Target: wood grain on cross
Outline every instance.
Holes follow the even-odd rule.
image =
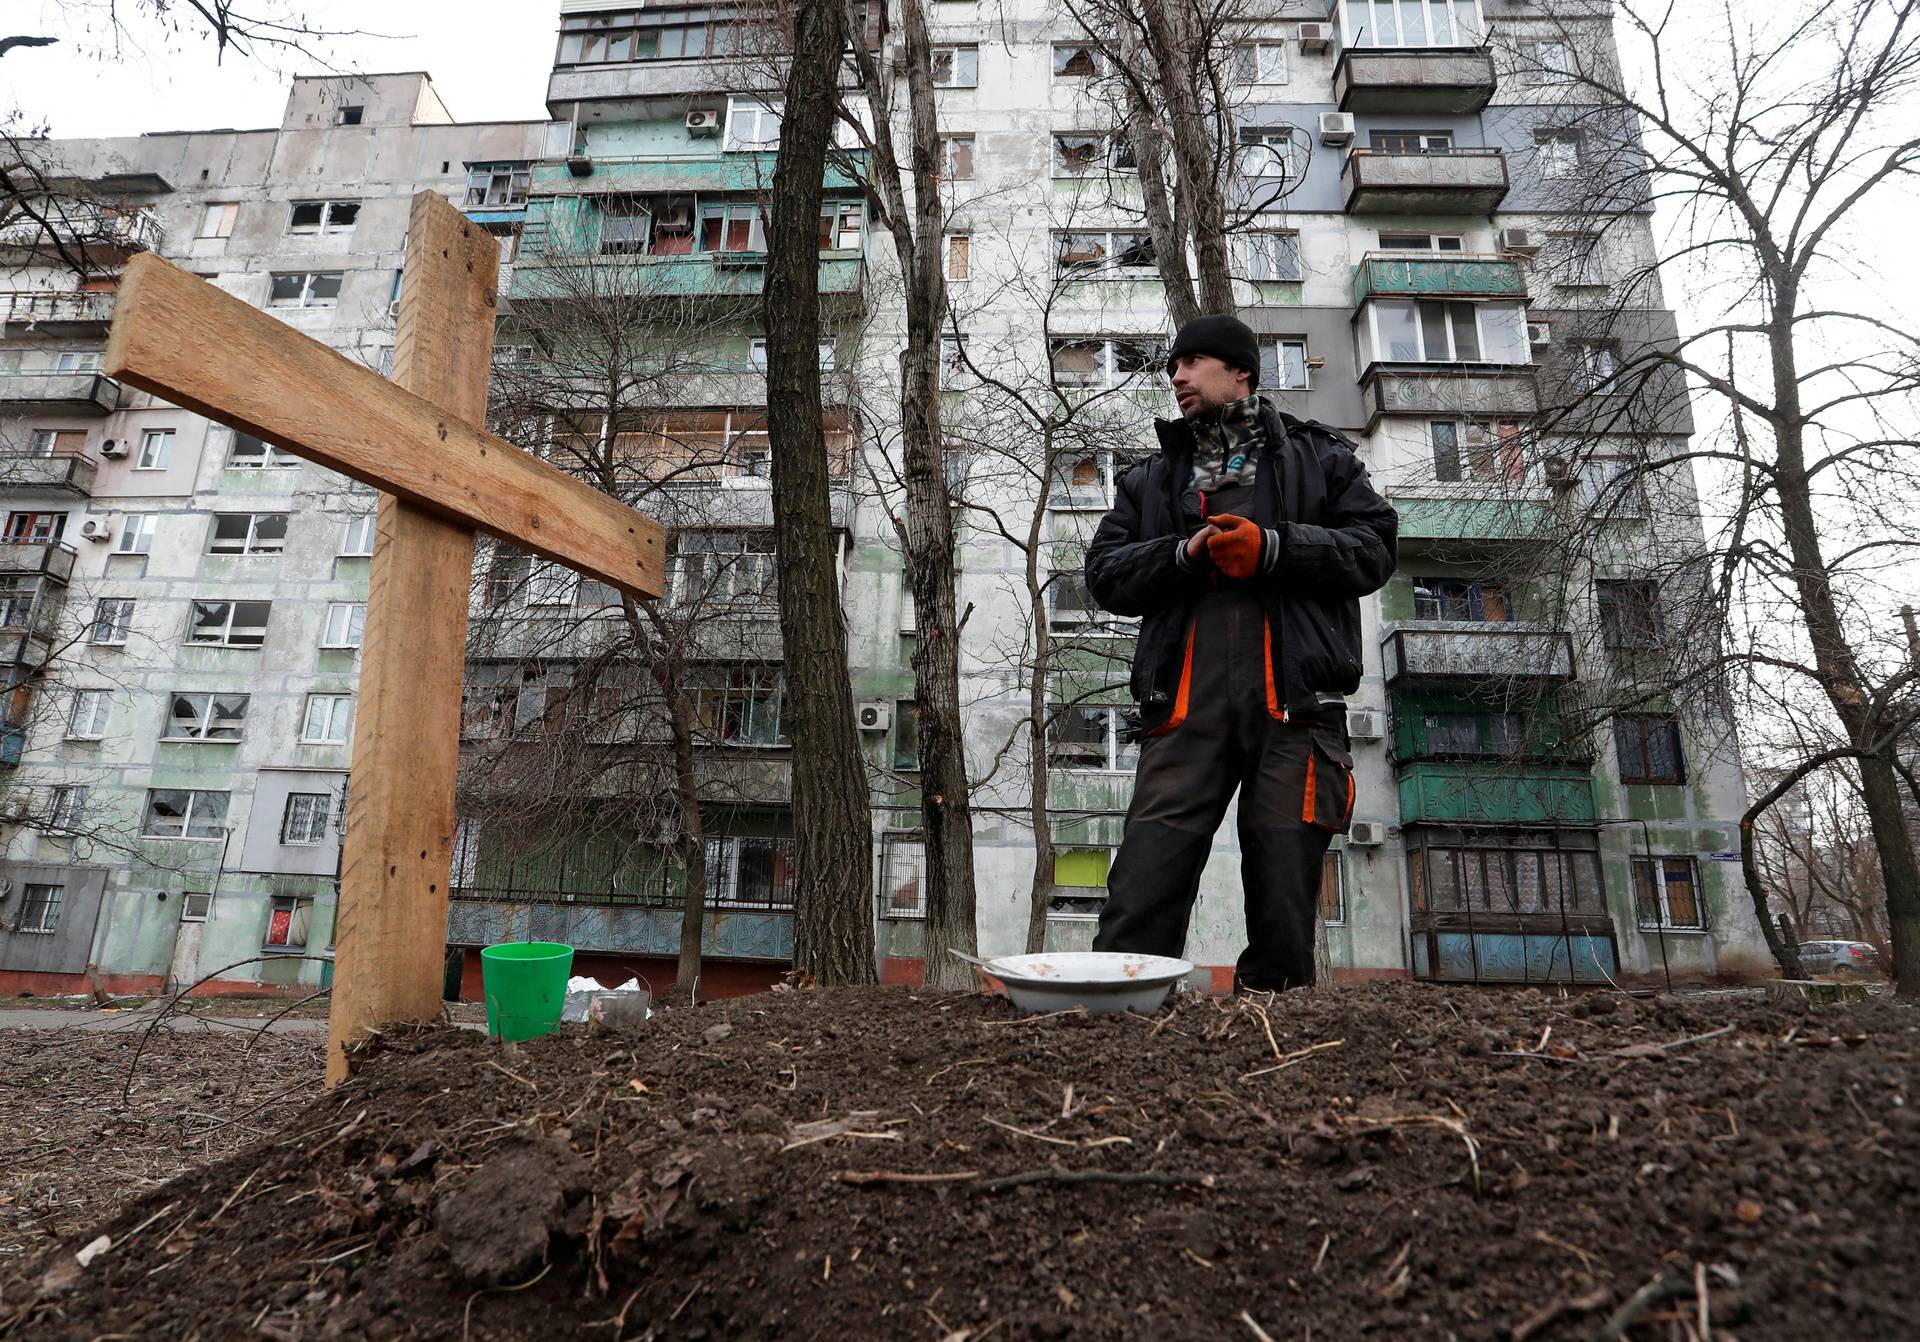
[[[497,241],[437,195],[424,191],[412,203],[393,377],[389,381],[215,287],[149,254],[132,260],[120,284],[105,362],[108,374],[381,490],[367,606],[338,913],[327,1061],[328,1086],[346,1077],[345,1046],[385,1023],[435,1020],[440,1008],[454,830],[462,687],[474,533],[483,531],[638,597],[663,592],[665,535],[658,523],[482,429],[496,310]]]

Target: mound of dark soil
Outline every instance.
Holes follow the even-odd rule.
[[[81,1235],[6,1283],[0,1333],[12,1338],[724,1338],[851,1339],[1526,1338],[1865,1339],[1914,1337],[1920,1293],[1911,1255],[1920,1222],[1920,1016],[1890,1001],[1812,1010],[1746,998],[1562,998],[1393,984],[1288,996],[1267,1006],[1189,999],[1153,1018],[1017,1018],[1003,1001],[891,990],[783,992],[671,1013],[630,1037],[560,1036],[504,1050],[457,1030],[396,1039],[272,1138],[144,1196],[101,1230],[112,1242],[80,1266]]]

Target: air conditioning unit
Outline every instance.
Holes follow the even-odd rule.
[[[1534,348],[1541,348],[1549,345],[1551,341],[1552,330],[1551,323],[1543,321],[1528,321],[1527,330],[1529,345]]]
[[[690,136],[711,136],[717,134],[721,127],[722,114],[715,110],[695,110],[689,112],[685,119],[685,127]]]
[[[1517,227],[1511,227],[1498,230],[1498,245],[1502,252],[1525,255],[1531,255],[1539,251],[1539,244],[1530,230]]]
[[[1572,484],[1576,478],[1572,463],[1565,456],[1549,455],[1542,459],[1542,470],[1544,479],[1550,484],[1563,486]]]
[[[582,151],[569,154],[566,159],[566,165],[571,176],[582,177],[590,176],[594,170],[594,162],[590,155]]]
[[[859,705],[856,713],[858,729],[863,732],[883,733],[889,730],[891,725],[892,711],[890,705],[883,702],[868,702]]]
[[[101,444],[100,451],[102,457],[110,459],[117,459],[126,457],[130,451],[123,440],[107,439]]]
[[[111,539],[113,528],[110,520],[105,518],[92,518],[82,521],[78,532],[85,540],[102,543]]]
[[[1329,145],[1343,145],[1352,142],[1356,131],[1355,118],[1352,113],[1330,112],[1321,112],[1318,119],[1319,136],[1322,142]]]
[[[1346,717],[1348,734],[1351,739],[1371,741],[1382,738],[1381,715],[1375,711],[1349,710]]]
[[[0,817],[11,820],[17,820],[25,818],[29,812],[29,802],[27,798],[16,794],[5,799],[4,803],[0,803]]]
[[[1310,22],[1298,24],[1298,38],[1303,52],[1324,52],[1330,49],[1332,41],[1332,24],[1324,22]]]
[[[665,228],[690,228],[693,220],[692,205],[685,203],[678,203],[664,210],[656,218],[656,227]]]
[[[1355,820],[1350,825],[1346,838],[1346,847],[1372,847],[1381,845],[1386,837],[1387,826],[1383,822]]]

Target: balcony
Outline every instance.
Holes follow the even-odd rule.
[[[133,253],[160,249],[165,234],[152,212],[141,208],[119,209],[69,197],[52,197],[29,202],[41,218],[21,217],[0,228],[0,253],[14,258],[76,252],[100,261],[123,261]]]
[[[582,951],[670,957],[678,954],[682,914],[677,904],[652,905],[629,902],[582,902],[578,895],[561,902],[539,901],[523,891],[508,897],[501,892],[456,887],[449,905],[447,941],[457,945],[486,945],[528,939],[559,941]],[[735,960],[791,961],[793,948],[793,915],[791,909],[736,909],[724,906],[708,909],[702,941],[704,956]]]
[[[1421,761],[1399,766],[1397,783],[1401,824],[1580,824],[1593,822],[1597,815],[1591,775],[1585,765],[1551,766],[1532,764],[1491,765]]]
[[[659,155],[614,155],[591,152],[585,156],[592,160],[591,188],[594,193],[649,195],[763,193],[770,189],[777,162],[777,153],[720,152],[715,141],[706,141],[713,149],[696,157],[665,158]],[[574,195],[581,190],[572,172],[562,163],[542,162],[532,168],[532,201],[524,208],[530,218],[540,214],[541,197]],[[831,162],[823,174],[823,187],[828,191],[858,191],[860,182]],[[865,165],[865,153],[859,151],[849,156],[855,166]]]
[[[731,60],[703,56],[681,59],[655,59],[618,63],[557,65],[551,70],[546,97],[550,115],[562,120],[572,115],[575,104],[582,102],[678,100],[678,111],[684,113],[687,99],[724,97],[723,90],[776,89],[780,78],[769,59],[738,58]]]
[[[510,302],[561,301],[585,293],[628,299],[706,297],[756,298],[761,294],[766,274],[766,254],[755,252],[726,252],[668,256],[529,254],[524,249],[511,277]],[[863,295],[866,270],[861,252],[822,251],[819,264],[819,293],[824,297]]]
[[[79,332],[104,328],[111,321],[116,296],[112,293],[27,291],[0,291],[0,324],[29,326],[50,332],[55,330]]]
[[[0,452],[0,488],[13,493],[70,493],[85,497],[92,496],[99,465],[91,458],[76,454],[60,454],[40,456],[23,453]]]
[[[1368,432],[1373,430],[1383,415],[1416,415],[1425,417],[1494,420],[1526,419],[1538,413],[1539,395],[1531,364],[1460,364],[1376,362],[1362,370],[1361,383]]]
[[[120,408],[124,391],[118,382],[96,371],[74,372],[17,372],[0,374],[0,404],[9,413],[24,411],[42,411],[66,414],[111,414]]]
[[[1565,681],[1576,677],[1571,638],[1565,631],[1534,625],[1489,622],[1401,625],[1382,638],[1383,667],[1386,683],[1498,679]]]
[[[40,625],[51,626],[51,616],[43,619],[30,615],[10,616],[0,610],[0,667],[13,668],[37,668],[45,665],[51,654],[51,635],[43,628],[22,628],[4,623],[8,618],[33,619]]]
[[[1507,257],[1456,254],[1420,255],[1375,252],[1366,255],[1354,271],[1353,296],[1356,306],[1370,298],[1441,298],[1526,300],[1527,292],[1526,272],[1519,263]]]
[[[0,575],[17,576],[44,575],[56,583],[65,584],[70,581],[77,557],[75,548],[63,542],[38,543],[23,541],[0,542]]]
[[[1436,557],[1484,554],[1491,549],[1521,546],[1542,541],[1553,535],[1554,517],[1549,503],[1519,486],[1464,486],[1484,492],[1485,497],[1411,497],[1389,492],[1399,520],[1399,547],[1402,555],[1427,554]],[[1447,486],[1427,486],[1436,490]]]
[[[1483,48],[1347,47],[1342,53],[1334,70],[1334,93],[1341,111],[1361,113],[1407,113],[1457,115],[1477,113],[1487,105],[1497,84],[1490,52]]]
[[[0,726],[0,767],[17,767],[23,758],[27,731],[25,724]]]
[[[1508,176],[1503,152],[1493,148],[1458,148],[1446,153],[1396,153],[1357,148],[1348,154],[1341,173],[1348,213],[1492,214],[1508,193]]]

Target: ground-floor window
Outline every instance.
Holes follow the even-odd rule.
[[[794,903],[795,885],[794,842],[791,838],[738,836],[709,839],[707,849],[708,905],[753,908],[791,908]]]
[[[1323,857],[1318,903],[1319,919],[1326,924],[1345,924],[1346,910],[1342,849],[1332,847]]]
[[[887,833],[882,835],[882,853],[880,907],[882,917],[900,919],[921,918],[925,916],[925,841],[918,833]]]
[[[272,901],[266,933],[263,942],[263,950],[300,951],[307,947],[313,905],[311,900],[288,897],[275,897]]]
[[[1557,843],[1552,832],[1488,832],[1474,833],[1442,832],[1415,840],[1409,848],[1411,901],[1414,913],[1483,912],[1493,914],[1605,916],[1607,911],[1597,849],[1590,834],[1563,835]]]
[[[1696,864],[1691,857],[1669,857],[1633,860],[1632,867],[1637,923],[1642,928],[1703,929],[1705,925]]]

